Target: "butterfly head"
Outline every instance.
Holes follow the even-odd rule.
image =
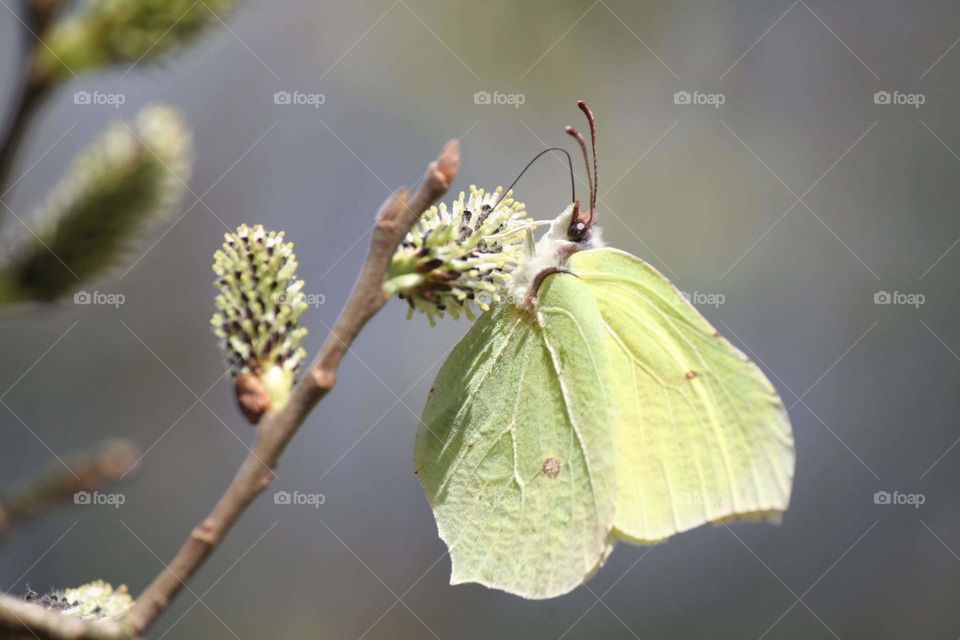
[[[565,126],[565,132],[576,140],[581,150],[586,170],[589,189],[589,206],[582,206],[574,192],[571,203],[551,224],[548,232],[537,246],[539,255],[555,259],[559,265],[575,252],[603,246],[599,227],[594,224],[597,199],[598,174],[596,125],[595,116],[582,99],[577,104],[586,117],[589,127],[591,143],[589,150],[584,136],[573,126]]]
[[[604,246],[600,227],[593,223],[592,211],[582,211],[579,201],[575,201],[569,205],[552,221],[546,234],[537,242],[536,253],[544,257],[551,256],[561,263],[575,252]]]
[[[571,126],[565,128],[566,133],[576,139],[580,147],[586,167],[590,195],[589,206],[585,207],[576,199],[575,190],[571,202],[550,224],[548,231],[533,245],[532,240],[528,252],[528,258],[514,274],[512,297],[520,307],[532,308],[535,304],[537,291],[546,277],[554,273],[567,271],[566,264],[571,255],[581,251],[605,246],[601,236],[601,230],[595,223],[597,192],[596,124],[592,112],[582,100],[577,104],[587,118],[591,137],[591,146],[589,151],[585,138],[578,130]]]
[[[598,172],[596,122],[594,115],[585,102],[581,100],[577,105],[586,117],[589,126],[591,145],[589,154],[584,136],[573,126],[565,126],[565,132],[577,141],[582,153],[587,175],[589,190],[589,207],[584,210],[575,198],[571,206],[569,222],[566,231],[566,237],[568,241],[580,244],[588,244],[593,234],[593,225],[596,208],[598,183]],[[592,172],[591,169],[591,154],[592,156]]]

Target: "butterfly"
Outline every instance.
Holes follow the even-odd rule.
[[[579,102],[590,126],[593,163],[592,176],[585,137],[570,126],[566,132],[577,139],[587,167],[591,206],[583,211],[576,199],[550,225],[514,273],[510,301],[496,305],[481,315],[443,364],[426,403],[416,440],[415,467],[452,560],[451,584],[474,582],[534,600],[564,595],[589,579],[605,562],[618,540],[647,546],[704,524],[749,519],[778,521],[789,502],[796,458],[789,416],[775,388],[756,365],[717,332],[666,278],[642,259],[604,244],[595,221],[597,187],[596,122],[588,106]]]

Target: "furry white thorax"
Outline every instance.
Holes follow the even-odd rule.
[[[573,215],[573,204],[571,204],[551,222],[548,230],[534,245],[532,233],[529,237],[527,258],[512,274],[510,297],[518,307],[525,307],[536,297],[534,287],[539,286],[542,273],[549,271],[564,270],[567,261],[571,255],[579,251],[605,247],[600,227],[592,226],[588,238],[583,242],[574,242],[567,239],[567,234]]]

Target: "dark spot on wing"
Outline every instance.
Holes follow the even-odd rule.
[[[561,463],[557,458],[550,457],[544,461],[542,469],[544,474],[551,479],[556,478],[561,469]]]
[[[685,373],[685,377],[687,380],[691,380],[695,378],[699,375],[696,371],[691,370]]]

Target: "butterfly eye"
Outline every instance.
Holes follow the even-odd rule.
[[[568,231],[568,239],[573,242],[582,242],[586,240],[589,234],[589,226],[582,222],[577,222],[570,227]]]

